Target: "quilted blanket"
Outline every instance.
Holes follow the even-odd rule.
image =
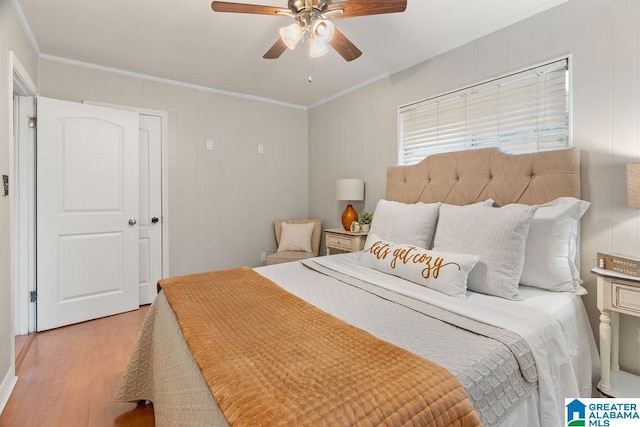
[[[464,390],[456,379],[443,367],[379,339],[322,311],[291,294],[249,268],[227,270],[164,279],[159,284],[174,312],[188,346],[216,402],[230,425],[317,425],[472,426],[481,424]]]

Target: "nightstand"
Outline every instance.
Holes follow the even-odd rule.
[[[624,398],[637,397],[640,390],[640,377],[620,370],[619,363],[619,313],[634,316],[640,318],[640,278],[627,275],[608,270],[598,268],[594,268],[590,271],[597,276],[597,306],[600,311],[600,324],[599,328],[600,342],[601,378],[597,388],[605,395]]]
[[[342,228],[337,228],[333,229],[325,229],[326,247],[326,254],[330,256],[330,250],[335,249],[347,252],[354,252],[362,250],[364,246],[368,232],[353,232],[347,231]]]

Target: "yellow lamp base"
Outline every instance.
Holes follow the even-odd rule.
[[[345,230],[349,231],[352,222],[357,221],[358,215],[356,211],[351,204],[348,204],[345,210],[342,215],[342,223]]]

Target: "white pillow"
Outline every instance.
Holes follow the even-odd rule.
[[[589,207],[591,203],[570,197],[562,197],[539,206],[532,221],[526,246],[525,261],[520,283],[524,285],[555,291],[571,291],[583,296],[587,291],[579,285],[582,283],[576,261],[578,254],[578,240],[580,219]]]
[[[519,301],[518,286],[523,267],[526,242],[531,221],[537,208],[523,205],[508,205],[497,209],[480,205],[456,206],[443,204],[441,208],[434,243],[434,251],[463,253],[476,255],[481,258],[468,277],[468,289],[479,292]]]
[[[314,223],[296,224],[291,224],[283,222],[281,232],[280,243],[277,252],[292,251],[302,251],[310,253],[312,252],[311,245],[311,239],[314,228]]]
[[[381,199],[377,204],[370,228],[370,232],[364,247],[371,247],[370,237],[374,234],[387,241],[400,244],[408,244],[423,248],[430,248],[436,228],[440,203],[427,204],[420,202],[413,204],[409,204]]]
[[[448,295],[462,298],[466,298],[467,280],[469,273],[478,261],[479,257],[470,255],[431,251],[411,245],[399,245],[381,239],[377,236],[370,234],[372,242],[370,246],[366,246],[360,260],[361,264],[388,274],[397,276],[418,284],[441,292]]]

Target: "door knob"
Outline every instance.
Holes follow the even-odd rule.
[[[158,217],[152,217],[151,222],[154,224],[158,222],[159,221]]]
[[[133,219],[130,219],[128,220],[128,224],[132,226],[136,224],[137,222],[136,220],[132,218]]]

